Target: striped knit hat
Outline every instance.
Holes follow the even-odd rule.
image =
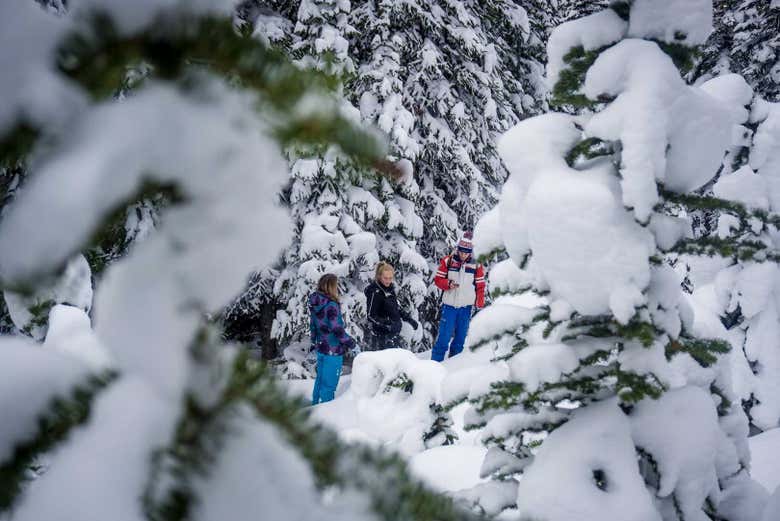
[[[461,252],[471,254],[473,250],[473,245],[472,241],[473,235],[471,231],[465,231],[462,237],[459,241],[457,245],[457,250]]]

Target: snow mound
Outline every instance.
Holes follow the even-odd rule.
[[[479,476],[481,466],[487,451],[484,447],[476,446],[451,445],[432,448],[415,455],[411,458],[409,463],[412,474],[419,478],[433,489],[442,492],[455,492],[471,488],[483,481]]]
[[[361,353],[354,359],[350,385],[341,396],[330,402],[314,406],[313,417],[339,431],[342,437],[350,441],[360,441],[390,447],[408,456],[425,450],[423,435],[429,430],[435,419],[431,406],[435,404],[441,404],[441,385],[447,371],[442,365],[431,360],[421,360],[413,353],[400,349],[391,349],[382,351]]]

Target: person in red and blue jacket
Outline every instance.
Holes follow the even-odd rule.
[[[340,376],[343,362],[343,356],[348,350],[354,354],[357,349],[355,342],[346,332],[340,308],[337,276],[331,274],[325,274],[319,279],[317,291],[311,294],[309,300],[311,346],[317,353],[317,374],[314,386],[312,400],[312,405],[333,400]]]
[[[472,307],[483,308],[485,300],[485,283],[483,266],[475,262],[472,257],[473,250],[472,233],[467,231],[458,243],[454,254],[441,259],[434,281],[437,287],[443,291],[441,313],[438,336],[432,350],[432,360],[443,361],[448,351],[451,358],[462,351],[471,318]]]

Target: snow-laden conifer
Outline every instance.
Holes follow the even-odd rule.
[[[302,71],[257,41],[237,32],[231,21],[231,2],[124,2],[119,0],[68,2],[69,16],[53,22],[34,2],[14,0],[0,5],[0,30],[12,45],[0,47],[0,60],[9,74],[0,81],[0,142],[46,147],[47,154],[31,171],[27,185],[9,207],[0,226],[0,278],[4,289],[27,295],[55,279],[68,260],[110,221],[113,211],[152,186],[171,194],[171,204],[162,211],[160,225],[126,257],[109,265],[94,297],[94,336],[82,311],[54,307],[45,345],[7,336],[1,337],[2,409],[9,419],[0,428],[0,509],[16,520],[252,519],[260,512],[269,518],[312,517],[319,519],[471,519],[445,499],[431,494],[413,482],[400,459],[366,448],[346,446],[328,431],[310,423],[300,403],[281,394],[265,369],[225,345],[210,319],[236,296],[251,271],[271,264],[290,239],[294,224],[277,197],[289,174],[283,148],[336,143],[347,157],[372,165],[387,154],[381,141],[342,115],[323,75]],[[142,61],[151,64],[151,75],[133,96],[119,103],[111,97],[127,66]],[[40,454],[49,454],[47,472],[25,485],[29,464]],[[13,146],[1,149],[0,160],[18,160]],[[49,94],[70,91],[53,106]],[[24,141],[45,132],[50,141]],[[323,490],[342,492],[325,500]],[[110,355],[98,363],[96,353]]]
[[[688,211],[706,215],[711,223],[709,233],[700,239],[708,247],[702,250],[710,256],[704,260],[683,256],[690,266],[691,300],[698,313],[705,318],[701,322],[711,333],[729,341],[734,348],[731,354],[733,386],[753,426],[761,430],[776,427],[780,421],[780,404],[777,400],[777,383],[780,376],[780,360],[777,355],[777,335],[780,324],[775,297],[778,281],[776,243],[778,220],[773,171],[780,153],[780,142],[777,123],[777,106],[755,95],[745,79],[735,74],[724,74],[702,84],[701,88],[720,99],[730,108],[732,115],[732,141],[717,178],[706,187],[706,195],[678,198],[678,203]]]
[[[678,201],[713,180],[732,141],[732,107],[702,88],[687,86],[680,74],[692,66],[691,51],[706,40],[712,25],[711,2],[638,1],[613,3],[611,8],[562,25],[553,32],[548,43],[548,78],[553,88],[553,102],[565,108],[579,108],[580,116],[552,113],[523,121],[503,136],[498,147],[510,173],[498,206],[480,221],[479,254],[505,250],[509,257],[491,273],[491,287],[499,293],[493,305],[474,318],[467,342],[471,348],[493,350],[494,368],[459,396],[472,404],[466,423],[483,430],[482,438],[489,448],[481,473],[493,480],[470,497],[477,508],[492,513],[516,507],[521,518],[561,521],[588,519],[641,520],[689,520],[726,517],[767,500],[748,477],[747,423],[734,390],[726,340],[706,338],[681,290],[682,277],[668,261],[679,254],[709,254],[710,243],[691,237],[689,220]],[[529,289],[546,300],[520,295]]]
[[[311,289],[313,275],[332,270],[345,279],[345,311],[356,335],[361,336],[360,323],[364,314],[361,289],[370,279],[369,265],[381,258],[395,265],[401,305],[423,317],[423,328],[416,331],[405,328],[403,333],[412,347],[419,348],[432,341],[436,329],[427,323],[435,314],[438,292],[430,285],[431,266],[451,249],[461,229],[471,228],[479,216],[493,205],[506,174],[495,148],[496,137],[522,117],[539,112],[545,90],[542,75],[543,44],[550,7],[514,2],[469,3],[455,2],[350,2],[302,2],[293,23],[290,47],[302,65],[335,68],[342,62],[343,95],[360,111],[360,119],[374,124],[390,136],[389,161],[396,162],[405,174],[399,183],[346,169],[331,156],[318,163],[309,162],[296,166],[290,196],[294,211],[300,213],[297,227],[313,246],[297,243],[287,251],[273,297],[283,305],[274,324],[274,334],[284,345],[305,335],[305,293]]]
[[[708,40],[702,51],[702,59],[695,72],[696,76],[706,79],[731,72],[742,74],[747,82],[761,97],[774,102],[780,101],[780,54],[777,49],[780,44],[780,5],[776,1],[748,0],[727,0],[714,3],[714,24],[715,30]]]

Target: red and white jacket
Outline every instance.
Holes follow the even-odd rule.
[[[455,307],[462,307],[474,305],[478,308],[483,308],[485,300],[485,288],[484,269],[481,264],[476,263],[470,258],[464,262],[460,261],[456,254],[442,258],[434,279],[436,286],[443,290],[442,303]]]

